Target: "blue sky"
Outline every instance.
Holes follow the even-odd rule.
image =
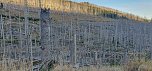
[[[150,18],[148,19],[152,18],[152,0],[74,0],[72,1],[81,2],[88,2],[98,5],[112,8],[125,12],[130,13],[143,17]]]

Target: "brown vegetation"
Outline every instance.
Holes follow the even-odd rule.
[[[33,7],[37,7],[41,6],[42,8],[46,7],[44,8],[50,8],[52,10],[62,11],[69,12],[75,12],[85,14],[95,15],[99,15],[104,13],[107,14],[107,13],[110,14],[116,14],[121,17],[125,17],[126,18],[135,20],[140,21],[149,21],[145,19],[138,16],[136,16],[132,14],[122,12],[114,9],[101,6],[94,5],[87,2],[83,2],[79,3],[66,0],[41,0],[41,5],[39,1],[40,0],[27,0],[27,2],[28,6]],[[7,3],[8,3],[20,5],[24,5],[25,3],[24,1],[26,0],[4,0],[0,2]]]
[[[152,66],[151,68],[152,64],[152,61],[148,61],[140,60],[136,60],[128,62],[128,64],[124,66],[124,71],[152,71]]]

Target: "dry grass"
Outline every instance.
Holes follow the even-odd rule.
[[[149,61],[145,62],[139,66],[139,71],[152,71],[152,61]]]
[[[4,60],[6,61],[1,61],[0,66],[0,71],[27,71],[31,70],[31,62],[27,61],[23,61],[9,60]]]
[[[129,64],[122,66],[113,66],[115,67],[107,66],[99,66],[101,67],[97,66],[86,66],[77,68],[73,68],[73,66],[71,65],[62,65],[64,66],[59,65],[55,66],[56,67],[52,70],[50,71],[152,71],[152,61],[142,61],[134,60],[136,61],[131,61],[127,63]],[[7,66],[1,63],[0,66],[0,71],[17,71],[19,68],[19,71],[28,71],[30,67],[29,67],[28,63],[29,65],[30,63],[23,62],[25,63],[19,62],[15,63],[13,62],[9,62],[11,63]]]
[[[122,69],[124,68],[119,66],[117,67],[103,66],[97,67],[99,66],[88,66],[77,68],[73,68],[72,65],[68,65],[62,66],[58,65],[53,71],[125,71]]]
[[[128,62],[128,64],[126,65],[124,65],[124,71],[152,71],[152,61],[148,61],[140,60],[136,60]]]
[[[68,65],[62,66],[59,65],[56,67],[55,68],[53,71],[152,71],[152,61],[137,60],[133,60],[135,61],[131,61],[126,64],[127,65],[121,66],[113,66],[115,67],[107,66],[99,66],[101,67],[95,66],[90,66],[77,68],[77,69],[72,67],[72,65]]]

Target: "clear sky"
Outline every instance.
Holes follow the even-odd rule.
[[[130,13],[143,17],[150,18],[148,19],[152,18],[152,0],[73,0],[71,1],[82,2],[87,2],[102,6],[113,8],[124,12]]]

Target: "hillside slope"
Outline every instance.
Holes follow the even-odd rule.
[[[28,6],[31,7],[39,7],[41,6],[43,8],[50,8],[52,10],[60,11],[69,12],[76,13],[87,14],[100,16],[114,19],[127,19],[139,21],[149,21],[146,19],[142,18],[138,16],[136,16],[132,14],[126,13],[110,8],[105,7],[103,6],[99,6],[92,4],[91,4],[87,2],[83,2],[79,3],[71,1],[65,0],[41,0],[41,2],[38,1],[40,0],[29,0],[26,2],[23,1],[27,1],[25,0],[3,0],[1,1],[0,2],[3,3],[7,3],[19,5],[23,5],[21,6],[25,5],[25,3],[27,3]]]

